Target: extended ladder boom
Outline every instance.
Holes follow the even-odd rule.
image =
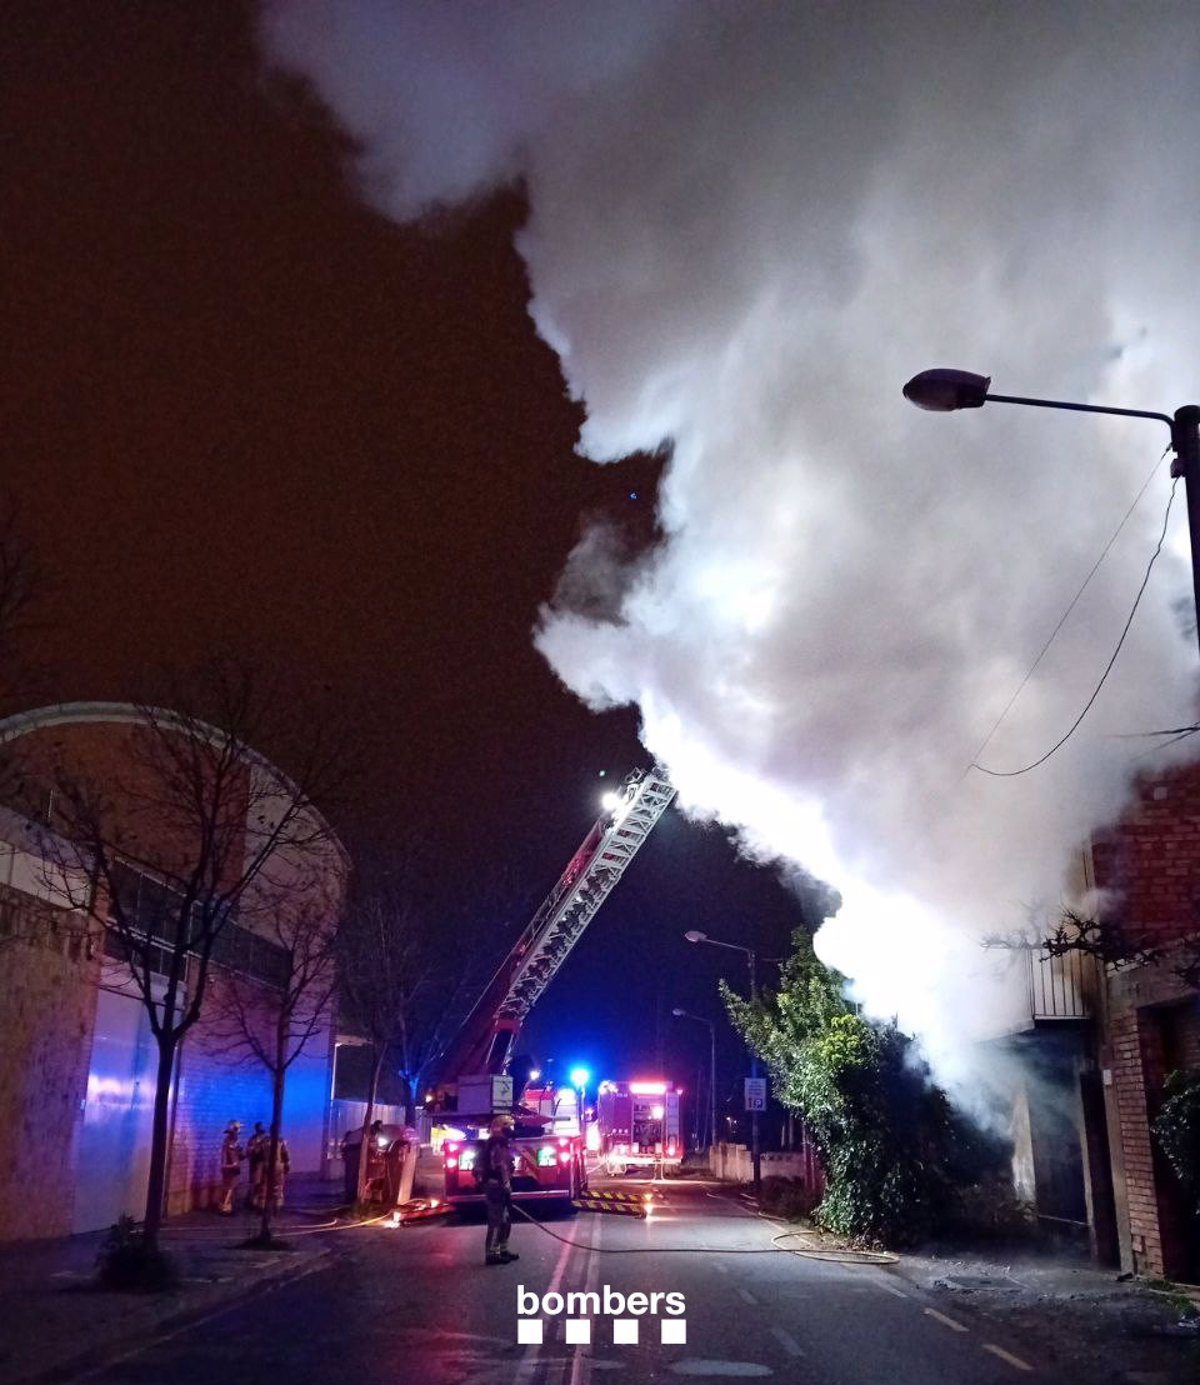
[[[619,794],[617,804],[598,819],[469,1014],[439,1065],[439,1085],[455,1083],[463,1075],[504,1073],[520,1027],[671,802],[676,792],[658,767],[631,774]]]

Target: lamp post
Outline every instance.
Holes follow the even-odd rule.
[[[590,1078],[590,1073],[588,1069],[581,1067],[576,1067],[571,1072],[570,1077],[572,1085],[576,1090],[578,1103],[578,1116],[579,1132],[581,1136],[585,1136],[585,1111],[584,1113],[586,1088]]]
[[[700,930],[690,930],[683,935],[689,943],[703,943],[741,952],[747,957],[749,973],[750,999],[753,1005],[757,1000],[757,955],[754,949],[713,939]],[[761,1154],[759,1120],[759,1113],[754,1110],[751,1114],[751,1123],[753,1186],[757,1195],[761,1190]],[[759,1077],[758,1057],[751,1045],[750,1049],[752,1076]]]
[[[1154,420],[1167,425],[1174,459],[1170,474],[1185,479],[1195,607],[1197,612],[1197,637],[1200,641],[1200,406],[1189,404],[1176,409],[1173,415],[1158,412],[990,393],[991,378],[949,367],[921,371],[903,387],[904,396],[917,407],[934,412],[948,412],[966,408],[977,408],[989,402]]]
[[[716,1145],[716,1097],[715,1025],[711,1020],[691,1013],[682,1008],[677,1007],[672,1010],[673,1016],[690,1018],[707,1026],[710,1032],[710,1091],[709,1136],[711,1144]]]

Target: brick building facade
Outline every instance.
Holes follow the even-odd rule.
[[[1091,846],[1095,882],[1102,895],[1101,916],[1113,955],[1107,967],[1100,1020],[1099,1062],[1104,1084],[1121,1265],[1127,1270],[1194,1281],[1200,1278],[1200,1228],[1188,1210],[1176,1178],[1153,1139],[1152,1124],[1161,1104],[1164,1079],[1172,1070],[1200,1071],[1200,992],[1181,972],[1200,952],[1200,767],[1191,766],[1141,781],[1132,807],[1117,826],[1096,838]]]
[[[0,1240],[52,1236],[108,1226],[124,1211],[140,1217],[144,1209],[157,1052],[145,1006],[102,926],[97,929],[54,882],[62,860],[52,860],[53,775],[64,766],[102,776],[106,783],[147,788],[137,709],[119,704],[71,704],[0,721],[0,744],[4,752],[0,815],[0,1155],[7,1177],[0,1181]],[[217,1157],[223,1128],[230,1119],[270,1122],[271,1088],[268,1070],[217,1041],[212,1019],[224,985],[251,983],[269,1010],[279,951],[260,909],[246,908],[223,928],[200,1019],[184,1039],[176,1058],[169,1116],[171,1134],[165,1202],[168,1214],[214,1203],[219,1178]],[[283,1122],[295,1172],[325,1173],[334,1049],[334,1018],[326,1012],[317,1034],[288,1073]],[[138,860],[130,872],[131,888],[163,889],[152,862],[184,859],[188,845],[156,814],[114,796],[112,810],[137,825]],[[345,855],[329,833],[319,869],[329,874],[328,890],[320,896],[332,928],[344,878]],[[258,760],[253,773],[284,782],[280,773]],[[293,861],[273,862],[273,883],[295,867]],[[194,985],[196,960],[189,957],[185,987]]]

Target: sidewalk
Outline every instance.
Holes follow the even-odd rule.
[[[1014,1336],[1027,1338],[1039,1360],[1052,1364],[1062,1379],[1141,1385],[1171,1385],[1200,1379],[1200,1305],[1187,1302],[1193,1294],[1124,1278],[1089,1261],[1022,1248],[975,1250],[957,1247],[903,1254],[892,1272],[936,1297],[949,1314],[960,1306],[1001,1324]]]
[[[297,1178],[288,1190],[296,1205],[278,1214],[276,1229],[292,1239],[292,1252],[240,1250],[236,1246],[257,1231],[257,1216],[246,1212],[224,1219],[210,1212],[195,1212],[171,1220],[164,1228],[162,1244],[179,1264],[181,1283],[176,1290],[162,1294],[130,1294],[98,1291],[92,1284],[96,1255],[105,1233],[98,1232],[61,1239],[0,1245],[0,1385],[30,1385],[34,1382],[65,1381],[174,1327],[212,1313],[242,1297],[258,1293],[266,1286],[311,1272],[332,1253],[333,1244],[325,1229],[339,1201],[340,1186]]]

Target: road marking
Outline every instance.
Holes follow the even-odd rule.
[[[586,1260],[583,1285],[585,1291],[596,1291],[599,1278],[599,1257],[597,1253],[603,1234],[603,1222],[598,1222],[594,1229],[594,1235],[586,1255]],[[583,1344],[576,1345],[571,1362],[569,1378],[569,1385],[584,1385],[589,1380],[594,1363],[591,1357],[589,1341],[587,1355]]]
[[[895,1296],[908,1300],[911,1296],[905,1292],[882,1280],[875,1280],[877,1286]]]
[[[740,1297],[748,1304],[752,1306],[757,1306],[759,1302],[751,1292],[744,1288],[739,1288],[738,1291]]]
[[[984,1343],[982,1349],[991,1353],[1020,1371],[1032,1371],[1033,1367],[1022,1359],[1008,1352],[997,1345],[990,1343]]]
[[[542,1344],[532,1344],[527,1347],[523,1356],[516,1368],[515,1375],[518,1380],[528,1380],[538,1367]],[[573,1248],[572,1243],[564,1241],[547,1292],[557,1292],[562,1281],[568,1259]]]
[[[948,1327],[958,1332],[965,1333],[969,1332],[969,1328],[965,1325],[950,1317],[932,1308],[925,1308],[922,1312]]]
[[[771,1334],[780,1342],[787,1354],[793,1357],[799,1357],[804,1354],[802,1349],[791,1334],[781,1327],[773,1326],[770,1329]]]

